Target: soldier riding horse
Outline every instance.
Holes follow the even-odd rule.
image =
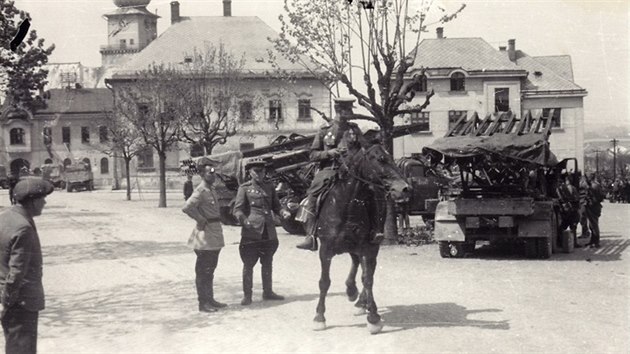
[[[316,233],[321,243],[319,254],[321,269],[321,276],[319,281],[320,295],[314,320],[316,330],[325,329],[325,298],[330,286],[330,267],[333,256],[344,253],[349,253],[352,259],[352,266],[346,282],[346,293],[350,301],[355,301],[359,295],[355,280],[359,265],[361,265],[363,289],[356,306],[367,310],[368,330],[373,334],[380,332],[383,326],[373,296],[372,289],[377,257],[380,245],[372,241],[372,235],[379,226],[378,215],[386,194],[395,201],[405,201],[408,197],[408,185],[389,154],[385,150],[381,144],[373,144],[357,149],[350,149],[337,158],[340,166],[325,196],[319,199]]]

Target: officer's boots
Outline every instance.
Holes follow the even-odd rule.
[[[243,278],[242,282],[244,295],[243,299],[241,301],[241,305],[244,306],[250,305],[252,302],[252,298],[253,276],[253,269],[248,269],[244,267],[243,270]]]
[[[305,238],[300,244],[296,245],[297,248],[307,250],[313,251],[317,251],[318,247],[318,245],[317,238],[313,235],[309,235],[305,237]]]
[[[219,302],[214,299],[213,292],[213,280],[211,277],[210,283],[204,284],[206,296],[206,301],[200,302],[199,307],[199,311],[204,312],[216,312],[218,308],[223,308],[227,306],[227,304]]]
[[[267,270],[265,266],[262,272],[263,294],[263,300],[284,300],[284,297],[273,292],[272,287],[272,271],[271,264]]]

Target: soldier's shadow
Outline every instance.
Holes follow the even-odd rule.
[[[503,311],[499,309],[467,309],[466,307],[453,303],[436,303],[432,304],[400,305],[389,306],[381,309],[381,314],[386,326],[383,333],[389,333],[421,327],[473,327],[496,330],[509,330],[510,326],[508,320],[490,320],[474,319],[475,314],[486,313],[497,313]]]

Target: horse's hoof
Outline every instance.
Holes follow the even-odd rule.
[[[361,316],[366,314],[367,312],[365,308],[363,307],[359,307],[358,309],[357,307],[354,313],[354,316]]]
[[[368,322],[367,325],[367,326],[369,333],[373,335],[381,332],[384,326],[383,321],[378,321],[377,323],[373,324]]]
[[[322,331],[326,329],[326,324],[327,323],[323,322],[314,321],[313,331]]]
[[[355,302],[358,297],[359,292],[356,286],[348,286],[346,292],[348,299],[351,302]]]

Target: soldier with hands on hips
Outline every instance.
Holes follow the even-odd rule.
[[[260,259],[262,276],[263,294],[263,300],[284,300],[284,297],[274,293],[272,286],[272,269],[273,257],[279,245],[273,217],[273,212],[284,218],[290,217],[290,212],[282,209],[273,185],[266,181],[267,162],[261,159],[253,159],[248,162],[245,167],[251,177],[249,181],[242,183],[239,187],[235,201],[233,214],[238,219],[242,226],[239,251],[243,264],[242,282],[244,295],[240,305],[246,306],[252,304],[253,268]]]
[[[216,312],[220,308],[228,306],[215,300],[213,288],[214,272],[218,263],[219,254],[224,245],[224,240],[220,218],[219,202],[214,187],[216,162],[204,157],[197,162],[197,167],[203,180],[197,187],[186,201],[182,211],[196,221],[196,226],[191,235],[188,243],[194,250],[197,256],[195,268],[196,278],[195,280],[200,312]]]

